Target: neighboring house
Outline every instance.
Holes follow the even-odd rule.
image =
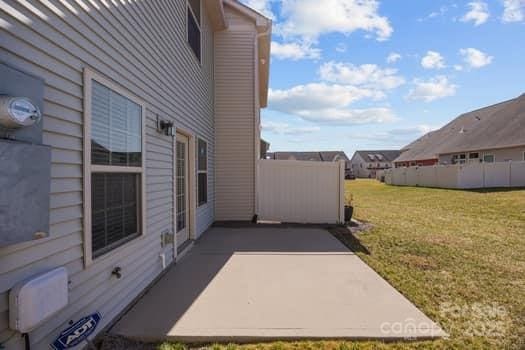
[[[50,157],[47,174],[49,208],[26,207],[26,213],[48,219],[49,225],[30,240],[5,246],[0,239],[0,344],[9,349],[24,349],[23,339],[9,328],[9,292],[18,282],[58,267],[67,268],[69,301],[66,307],[29,332],[32,349],[46,349],[71,322],[97,312],[102,316],[95,334],[113,321],[171,262],[215,221],[232,220],[250,221],[256,213],[257,160],[260,154],[260,109],[267,105],[271,21],[236,0],[49,2],[15,0],[0,3],[0,23],[2,42],[0,50],[1,94],[29,94],[35,87],[19,83],[29,78],[41,83],[43,131],[33,125]],[[25,133],[16,131],[15,142],[0,141],[3,151],[25,139]],[[5,204],[18,198],[0,198],[0,219]],[[45,177],[46,167],[39,170]]]
[[[285,160],[315,161],[324,162],[332,162],[341,160],[345,161],[345,177],[348,177],[350,174],[350,166],[349,159],[343,151],[321,151],[299,152],[286,152],[275,152],[267,153],[266,159]]]
[[[525,106],[525,94],[514,99],[463,114],[440,129],[430,132],[404,148],[402,154],[395,161],[396,167],[423,165],[448,164],[461,164],[469,162],[488,162],[525,161]]]
[[[397,150],[371,150],[369,151],[356,151],[350,161],[352,172],[357,178],[375,178],[377,173],[383,170],[393,168],[393,161],[399,156],[401,152]]]
[[[267,159],[286,160],[292,160],[315,161],[327,161],[329,162],[341,160],[348,161],[349,159],[343,151],[313,151],[311,152],[272,152],[267,154]]]

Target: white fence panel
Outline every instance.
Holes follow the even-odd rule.
[[[407,185],[406,178],[406,168],[399,168],[395,169],[391,169],[394,170],[392,174],[392,180],[393,184],[401,186],[405,186]]]
[[[511,165],[510,185],[513,187],[525,187],[525,162],[512,162]]]
[[[505,163],[485,163],[485,187],[489,188],[504,187],[510,187],[510,162]]]
[[[432,166],[422,166],[424,167],[419,167],[419,186],[426,187],[437,187],[436,167]]]
[[[344,221],[344,162],[319,162],[284,160],[259,160],[258,191],[258,211],[259,219],[265,221],[274,221],[296,223],[338,223]]]
[[[420,167],[400,168],[389,169],[386,173],[387,184],[403,186],[416,186],[458,189],[490,188],[505,187],[525,187],[525,162],[500,162],[496,163],[475,163],[460,165],[444,165]]]
[[[385,184],[390,185],[392,185],[392,178],[393,170],[391,169],[387,169],[389,170],[385,170]]]
[[[458,188],[467,189],[481,188],[485,187],[484,182],[484,163],[473,163],[472,164],[464,165],[459,166],[458,181]]]
[[[449,189],[457,188],[458,184],[458,166],[452,165],[447,165],[443,166],[436,166],[436,172],[437,186],[434,187],[445,188],[451,188]]]
[[[418,168],[416,167],[406,168],[406,185],[409,186],[418,186],[419,184],[419,179]]]

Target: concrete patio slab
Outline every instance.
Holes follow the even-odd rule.
[[[354,254],[324,229],[271,227],[267,228],[212,228],[196,243],[194,248],[155,285],[112,329],[111,333],[145,341],[170,340],[188,342],[250,342],[283,339],[375,339],[390,340],[410,338],[428,339],[446,336],[439,326],[427,317]]]

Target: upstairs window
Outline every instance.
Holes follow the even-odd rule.
[[[187,39],[188,43],[200,63],[201,61],[201,5],[200,0],[187,0]]]
[[[207,179],[207,159],[208,161],[207,152],[207,143],[203,140],[199,139],[198,142],[198,175],[198,202],[199,206],[207,203],[207,186],[208,188]]]

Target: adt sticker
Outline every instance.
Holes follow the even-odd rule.
[[[51,345],[53,349],[58,350],[68,349],[73,347],[79,344],[84,340],[91,334],[93,333],[99,322],[101,318],[101,316],[98,312],[91,315],[85,317],[81,319],[74,324],[70,327],[63,331],[55,341]]]

